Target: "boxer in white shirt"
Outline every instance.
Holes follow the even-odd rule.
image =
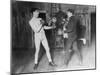
[[[55,65],[52,60],[51,57],[50,53],[50,49],[48,43],[45,33],[44,29],[51,29],[56,27],[44,26],[43,25],[41,21],[42,21],[42,18],[38,18],[39,15],[39,11],[36,7],[35,9],[31,9],[33,10],[31,11],[33,15],[32,19],[29,21],[29,23],[31,27],[34,32],[35,40],[35,49],[36,47],[35,56],[35,64],[34,69],[37,69],[38,65],[38,56],[40,48],[40,46],[41,42],[44,48],[45,48],[47,57],[49,61],[49,65],[51,66],[55,66]]]

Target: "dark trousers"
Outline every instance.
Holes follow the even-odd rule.
[[[82,61],[82,57],[81,48],[81,44],[80,43],[82,42],[78,41],[75,37],[72,38],[67,38],[69,39],[65,38],[64,39],[64,43],[65,57],[65,61],[66,65],[68,65],[70,60],[71,60],[72,57],[75,52],[77,54],[80,61]],[[70,52],[70,50],[71,50],[71,51]]]

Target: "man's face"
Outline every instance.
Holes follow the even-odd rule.
[[[39,13],[39,10],[37,10],[33,12],[33,15],[36,17],[38,17]]]
[[[72,13],[68,11],[67,13],[68,17],[71,17],[72,15]]]

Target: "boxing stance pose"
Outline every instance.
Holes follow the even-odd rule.
[[[38,65],[38,56],[40,48],[40,44],[41,42],[44,48],[45,48],[47,57],[49,61],[49,65],[54,66],[55,66],[55,65],[52,60],[51,57],[50,53],[50,49],[48,43],[45,33],[44,29],[51,29],[56,27],[44,26],[43,25],[41,21],[42,21],[42,18],[38,18],[39,14],[39,11],[36,7],[35,9],[31,9],[33,10],[31,11],[33,15],[32,19],[29,21],[29,23],[31,27],[34,32],[35,42],[35,49],[36,47],[35,56],[35,64],[34,69],[37,69]]]

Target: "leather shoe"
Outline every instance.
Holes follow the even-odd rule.
[[[52,62],[49,62],[49,65],[52,66],[58,66],[54,63]]]
[[[35,64],[34,67],[34,69],[37,69],[38,65],[39,64]]]

